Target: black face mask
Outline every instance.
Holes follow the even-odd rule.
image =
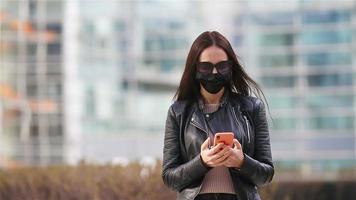
[[[212,94],[216,94],[217,93],[224,87],[228,86],[231,76],[230,74],[223,75],[218,73],[214,74],[203,74],[199,72],[196,73],[196,78],[201,84],[204,88],[205,90]]]

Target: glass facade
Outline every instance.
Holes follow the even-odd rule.
[[[186,8],[185,3],[168,4],[163,1],[144,2],[138,1],[108,1],[100,2],[81,0],[79,16],[79,35],[83,35],[80,40],[78,52],[80,56],[78,60],[79,79],[78,83],[82,89],[83,97],[77,104],[77,108],[81,110],[80,114],[80,121],[71,123],[78,123],[82,137],[81,154],[83,158],[93,161],[109,161],[116,157],[125,157],[130,156],[131,159],[139,159],[146,156],[159,156],[161,152],[162,140],[161,136],[168,107],[172,101],[177,82],[184,66],[185,56],[189,43],[188,24],[187,15],[182,15],[174,9],[180,9],[183,13]],[[114,141],[118,144],[131,139],[136,144],[140,143],[142,147],[132,152],[127,151],[128,146],[112,145]],[[158,13],[162,13],[161,6],[166,6],[166,12],[171,14],[163,19]],[[146,149],[148,137],[153,141],[151,150]],[[103,157],[100,152],[108,152]],[[95,138],[100,138],[100,143]],[[108,146],[112,151],[107,151]]]
[[[43,165],[58,163],[63,163],[65,159],[63,153],[64,149],[63,114],[63,66],[62,60],[63,50],[62,45],[63,7],[60,1],[5,1],[0,3],[0,25],[1,29],[0,44],[0,148],[0,156],[7,160],[12,160],[16,163],[22,164]]]
[[[273,156],[277,165],[287,168],[302,168],[309,164],[314,169],[339,169],[356,165],[356,115],[355,72],[356,3],[350,0],[322,6],[301,1],[282,9],[271,7],[257,9],[253,2],[237,1],[225,3],[231,12],[197,1],[111,1],[72,0],[74,1],[29,1],[20,5],[18,1],[8,1],[0,5],[15,19],[21,17],[28,18],[30,26],[25,23],[26,31],[45,30],[48,41],[43,42],[16,32],[13,27],[1,21],[2,43],[9,47],[0,53],[2,74],[0,84],[5,83],[11,87],[0,85],[2,89],[18,91],[34,104],[29,131],[33,134],[32,162],[48,163],[52,156],[56,162],[63,161],[63,134],[73,137],[79,146],[78,157],[90,160],[109,161],[116,157],[127,157],[139,159],[145,156],[161,157],[165,118],[184,68],[185,60],[192,42],[201,32],[216,29],[229,39],[238,57],[248,73],[261,85],[270,106],[270,126]],[[7,137],[5,133],[24,131],[15,118],[3,125],[0,137]],[[16,151],[9,147],[16,141],[8,137],[5,141],[0,138],[0,145],[9,146],[8,152]],[[61,106],[67,106],[67,116],[75,114],[78,118],[65,119]],[[20,160],[24,149],[18,148],[16,153],[9,153]],[[45,145],[58,136],[58,147]],[[41,100],[47,111],[41,111],[36,103]],[[49,157],[42,159],[48,147],[52,150]],[[63,34],[74,40],[65,39],[66,48],[62,43]],[[211,16],[210,8],[220,15]],[[62,57],[65,51],[69,52],[69,57]],[[128,150],[133,145],[138,146],[135,150]],[[48,140],[39,140],[43,134]],[[77,12],[64,12],[70,8]],[[63,96],[64,91],[69,92],[69,96]],[[2,103],[6,97],[0,96]],[[76,127],[69,130],[64,127]],[[68,19],[63,23],[63,17]],[[28,16],[21,15],[28,12]]]
[[[287,169],[292,166],[297,169],[301,169],[308,165],[311,170],[324,170],[348,168],[356,166],[356,134],[355,89],[355,20],[356,9],[355,2],[348,1],[336,6],[334,2],[330,2],[330,6],[320,7],[301,2],[297,3],[297,6],[281,10],[271,7],[258,10],[253,5],[236,3],[249,12],[236,14],[236,19],[243,19],[243,31],[238,31],[235,37],[242,38],[240,42],[242,51],[247,49],[242,59],[256,76],[259,82],[264,89],[270,107],[271,117],[270,121],[272,148],[274,158],[279,167]],[[340,156],[344,157],[341,161]]]

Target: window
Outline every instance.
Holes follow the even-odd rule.
[[[351,12],[347,10],[328,10],[320,11],[315,10],[311,11],[308,11],[302,14],[302,19],[303,23],[307,24],[320,23],[329,23],[346,22],[344,21],[349,22],[351,19]]]
[[[293,18],[294,14],[289,12],[278,12],[280,13],[274,12],[276,13],[257,14],[251,16],[252,21],[257,24],[260,25],[265,25],[269,26],[278,25],[291,25],[293,22]]]
[[[265,86],[270,87],[294,87],[296,82],[296,77],[294,76],[286,76],[274,77],[270,77],[264,76],[266,77],[261,77],[262,82]]]
[[[145,51],[154,51],[159,50],[159,45],[157,41],[153,39],[146,39],[145,42]]]
[[[273,121],[273,128],[277,130],[285,130],[296,129],[297,125],[297,119],[294,117],[278,117],[280,118],[275,118]]]
[[[36,43],[27,43],[27,52],[29,56],[36,56],[37,52],[37,47],[38,47]]]
[[[53,137],[51,141],[53,142],[53,145],[59,145],[60,142],[61,144],[60,136],[63,136],[63,129],[62,125],[58,125],[54,126],[49,126],[48,128],[48,132],[49,136]]]
[[[259,59],[260,66],[265,67],[278,67],[293,66],[295,62],[295,59],[293,55],[261,55]]]
[[[318,86],[322,87],[335,86],[343,86],[352,85],[352,74],[326,74],[324,75],[308,75],[307,77],[308,85],[311,86]]]
[[[234,35],[233,38],[233,42],[234,46],[241,46],[243,43],[243,35],[239,35],[241,34],[237,35]]]
[[[94,22],[87,20],[83,20],[81,28],[83,33],[89,34],[89,35],[94,33],[95,31]]]
[[[59,34],[62,33],[62,24],[57,22],[52,22],[47,24],[46,25],[46,30],[49,31],[54,32]]]
[[[145,44],[144,42],[145,47],[145,51],[156,51],[160,50],[164,51],[169,50],[178,50],[183,49],[186,45],[186,40],[183,38],[174,38],[170,36],[163,36],[155,35],[153,36],[148,36],[145,40]]]
[[[95,114],[96,116],[96,98],[94,90],[92,87],[87,87],[86,91],[85,92],[85,101],[84,108],[86,115],[86,116],[90,117],[94,117]]]
[[[273,95],[268,97],[270,104],[273,108],[280,109],[280,108],[285,109],[285,108],[290,109],[296,108],[298,105],[298,97],[292,96],[288,96],[277,94],[273,94]]]
[[[351,65],[352,61],[352,57],[351,53],[347,52],[320,52],[318,53],[312,53],[304,55],[304,59],[306,64],[312,66],[320,66],[324,67],[326,65],[343,65],[341,64],[347,65]]]
[[[161,70],[165,72],[167,71],[171,71],[176,65],[176,61],[173,59],[162,59],[160,65],[161,63]]]
[[[315,94],[311,94],[305,97],[307,102],[306,103],[309,108],[319,108],[324,109],[327,107],[352,107],[353,105],[353,96],[351,95],[329,95]]]
[[[64,2],[60,1],[46,1],[47,17],[48,20],[52,20],[61,19],[63,14],[63,8]],[[43,3],[45,3],[44,1]]]
[[[170,21],[166,23],[168,24],[166,25],[170,28],[168,29],[175,30],[180,30],[184,29],[185,25],[185,23],[181,21]]]
[[[312,129],[326,129],[345,130],[353,130],[355,125],[354,124],[354,118],[350,116],[318,116],[316,117],[311,117],[306,120],[306,124],[307,128]],[[351,131],[350,131],[350,133],[354,133]]]
[[[61,53],[61,44],[59,43],[50,43],[52,44],[47,44],[47,54],[52,55],[57,55]]]
[[[354,147],[354,140],[350,138],[323,138],[317,137],[319,138],[314,138],[306,140],[305,142],[305,146],[306,150],[349,150],[353,151]]]
[[[281,34],[263,34],[258,37],[259,43],[262,46],[286,46],[293,45],[294,41],[293,40],[293,34],[291,33],[283,33]]]
[[[344,30],[324,30],[310,31],[306,31],[301,33],[301,39],[302,43],[307,44],[326,44],[345,43],[351,43],[352,41],[352,34],[351,30],[346,30],[342,29]]]
[[[115,32],[123,32],[126,28],[127,30],[127,25],[125,21],[120,19],[116,19],[113,23],[113,25]]]

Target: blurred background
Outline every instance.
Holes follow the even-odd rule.
[[[344,178],[356,178],[356,0],[327,1],[315,0],[246,1],[150,0],[0,0],[0,168],[4,169],[19,166],[44,166],[60,164],[74,165],[83,160],[95,163],[126,164],[134,160],[146,163],[153,163],[162,157],[165,118],[184,68],[186,56],[193,41],[201,33],[207,30],[217,30],[229,40],[246,71],[261,85],[270,106],[269,124],[273,157],[277,170],[276,174],[278,179],[296,179],[294,175],[287,172],[297,171],[302,179],[333,180],[350,171]]]

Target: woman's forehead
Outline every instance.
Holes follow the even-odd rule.
[[[227,54],[226,53],[222,48],[215,46],[211,46],[206,48],[205,48],[200,55],[199,60],[201,62],[210,62],[215,64],[216,63],[223,60],[227,60],[228,58]]]

